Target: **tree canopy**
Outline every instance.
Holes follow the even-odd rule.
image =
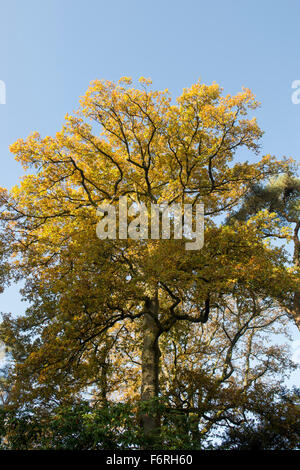
[[[23,316],[4,315],[1,327],[1,339],[11,350],[13,361],[9,379],[11,403],[47,407],[51,403],[73,403],[89,392],[103,409],[116,401],[140,405],[136,415],[141,425],[144,446],[152,448],[163,434],[168,419],[160,409],[150,412],[149,405],[167,399],[167,408],[180,409],[188,427],[194,419],[193,433],[200,439],[216,423],[232,419],[230,412],[242,396],[246,396],[265,374],[287,370],[291,365],[281,349],[261,347],[255,340],[257,332],[281,324],[286,312],[295,315],[294,298],[299,289],[299,264],[291,263],[286,250],[271,243],[273,237],[292,238],[289,219],[283,213],[284,202],[278,196],[274,206],[260,204],[253,212],[247,205],[254,187],[262,187],[282,175],[288,175],[289,181],[297,181],[294,161],[267,155],[259,158],[261,131],[254,117],[248,116],[259,106],[250,90],[244,89],[235,96],[225,95],[217,83],[207,86],[199,82],[188,88],[173,102],[168,91],[153,91],[150,80],[142,78],[137,88],[126,76],[118,82],[94,81],[81,100],[80,110],[72,116],[67,115],[62,129],[53,137],[41,137],[37,132],[12,144],[11,150],[26,171],[22,181],[10,191],[2,190],[3,243],[10,258],[9,276],[24,281],[23,296],[30,304]],[[103,202],[116,205],[120,196],[127,196],[131,202],[143,202],[149,211],[151,203],[205,204],[205,242],[202,250],[185,251],[185,240],[133,240],[129,239],[99,240],[96,234],[97,208]],[[243,147],[256,156],[252,163],[238,161],[236,155]],[[298,207],[292,202],[288,207],[289,217],[298,217]],[[242,210],[247,211],[247,217],[237,216]],[[257,370],[251,362],[251,358],[258,362]],[[294,191],[287,196],[291,202]]]

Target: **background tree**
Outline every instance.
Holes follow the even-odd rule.
[[[280,388],[276,391],[272,390],[263,390],[259,400],[257,396],[252,398],[252,414],[240,426],[233,426],[227,430],[220,448],[222,449],[235,450],[299,450],[300,426],[299,389],[290,392]]]
[[[300,243],[299,239],[300,223],[300,179],[294,176],[292,172],[287,172],[279,176],[271,178],[269,182],[265,185],[257,183],[252,184],[244,198],[241,206],[229,219],[247,220],[247,219],[263,209],[267,209],[269,213],[275,213],[282,226],[292,229],[292,233],[288,232],[275,235],[276,237],[293,241],[293,266],[295,271],[299,277],[300,257]],[[299,288],[293,293],[293,302],[288,310],[295,322],[299,330],[300,328],[300,297]],[[270,231],[270,227],[265,227],[265,237],[274,236]]]

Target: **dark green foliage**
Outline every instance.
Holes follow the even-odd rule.
[[[238,450],[300,450],[300,391],[299,389],[289,393],[283,393],[279,401],[268,401],[268,395],[261,402],[257,402],[253,407],[252,417],[247,420],[239,426],[234,426],[228,429],[221,445],[221,449]]]
[[[201,435],[195,414],[186,413],[182,410],[173,410],[161,401],[153,401],[138,407],[128,404],[111,404],[104,407],[92,406],[86,400],[72,405],[57,406],[47,413],[37,409],[19,410],[0,408],[0,429],[1,449],[22,450],[40,449],[71,450],[105,450],[139,449],[145,447],[145,443],[139,423],[140,413],[159,413],[161,418],[160,435],[154,443],[153,449],[168,450],[232,449],[245,450],[276,450],[299,449],[300,435],[300,391],[296,389],[292,392],[282,391],[278,394],[270,390],[257,389],[248,398],[247,403],[242,403],[239,412],[245,419],[234,421],[235,412],[228,419],[225,434],[215,432],[210,435]],[[224,424],[219,430],[224,429]],[[214,437],[219,437],[217,441]]]

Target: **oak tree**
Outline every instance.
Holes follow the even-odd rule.
[[[120,367],[119,380],[109,382],[109,352],[121,334],[124,347],[136,362],[140,362],[140,401],[146,404],[159,396],[159,380],[161,361],[160,342],[168,333],[183,324],[201,325],[207,323],[220,302],[237,285],[253,290],[263,298],[271,298],[288,307],[291,295],[299,283],[299,276],[288,268],[284,251],[267,243],[264,227],[272,227],[272,232],[279,234],[286,230],[274,215],[263,209],[247,220],[226,224],[223,219],[235,209],[253,184],[290,170],[292,163],[286,160],[279,161],[268,155],[253,163],[236,161],[235,156],[240,148],[258,155],[261,131],[255,119],[248,116],[258,105],[251,91],[245,88],[235,96],[223,96],[222,89],[215,83],[209,86],[199,82],[188,88],[173,102],[167,90],[161,91],[152,90],[150,80],[142,78],[139,87],[134,87],[130,79],[125,77],[118,82],[94,81],[82,99],[79,111],[72,116],[67,115],[62,129],[53,137],[42,137],[36,132],[12,145],[11,150],[26,172],[20,184],[2,194],[4,237],[12,252],[11,270],[16,279],[26,280],[22,295],[30,304],[25,314],[16,318],[5,316],[1,329],[2,340],[14,350],[15,366],[13,370],[15,398],[20,401],[37,400],[47,402],[51,399],[68,399],[93,386],[101,390],[102,400],[107,398],[107,390],[127,394],[131,389],[121,380],[125,373]],[[120,196],[127,196],[131,202],[143,202],[149,211],[151,203],[205,204],[205,247],[201,250],[185,251],[185,240],[133,240],[129,239],[101,240],[96,236],[97,209],[102,202],[117,205]],[[144,412],[140,416],[148,447],[159,433],[159,414]],[[130,346],[131,338],[136,347]]]

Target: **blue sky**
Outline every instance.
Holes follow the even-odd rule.
[[[237,93],[244,84],[253,91],[263,106],[255,113],[264,132],[262,153],[291,156],[300,161],[300,105],[291,103],[292,82],[300,78],[300,2],[296,0],[247,0],[217,0],[213,1],[193,0],[112,1],[94,0],[11,0],[0,4],[0,79],[6,83],[6,105],[0,105],[0,155],[1,161],[0,186],[12,187],[22,174],[22,170],[9,153],[8,147],[17,139],[37,130],[43,135],[51,135],[61,128],[65,114],[77,108],[78,100],[93,79],[100,78],[116,80],[122,76],[132,76],[135,80],[141,76],[151,77],[155,88],[168,88],[175,97],[184,88],[201,78],[204,83],[218,82],[226,93]],[[15,287],[0,297],[2,311],[21,309]]]

